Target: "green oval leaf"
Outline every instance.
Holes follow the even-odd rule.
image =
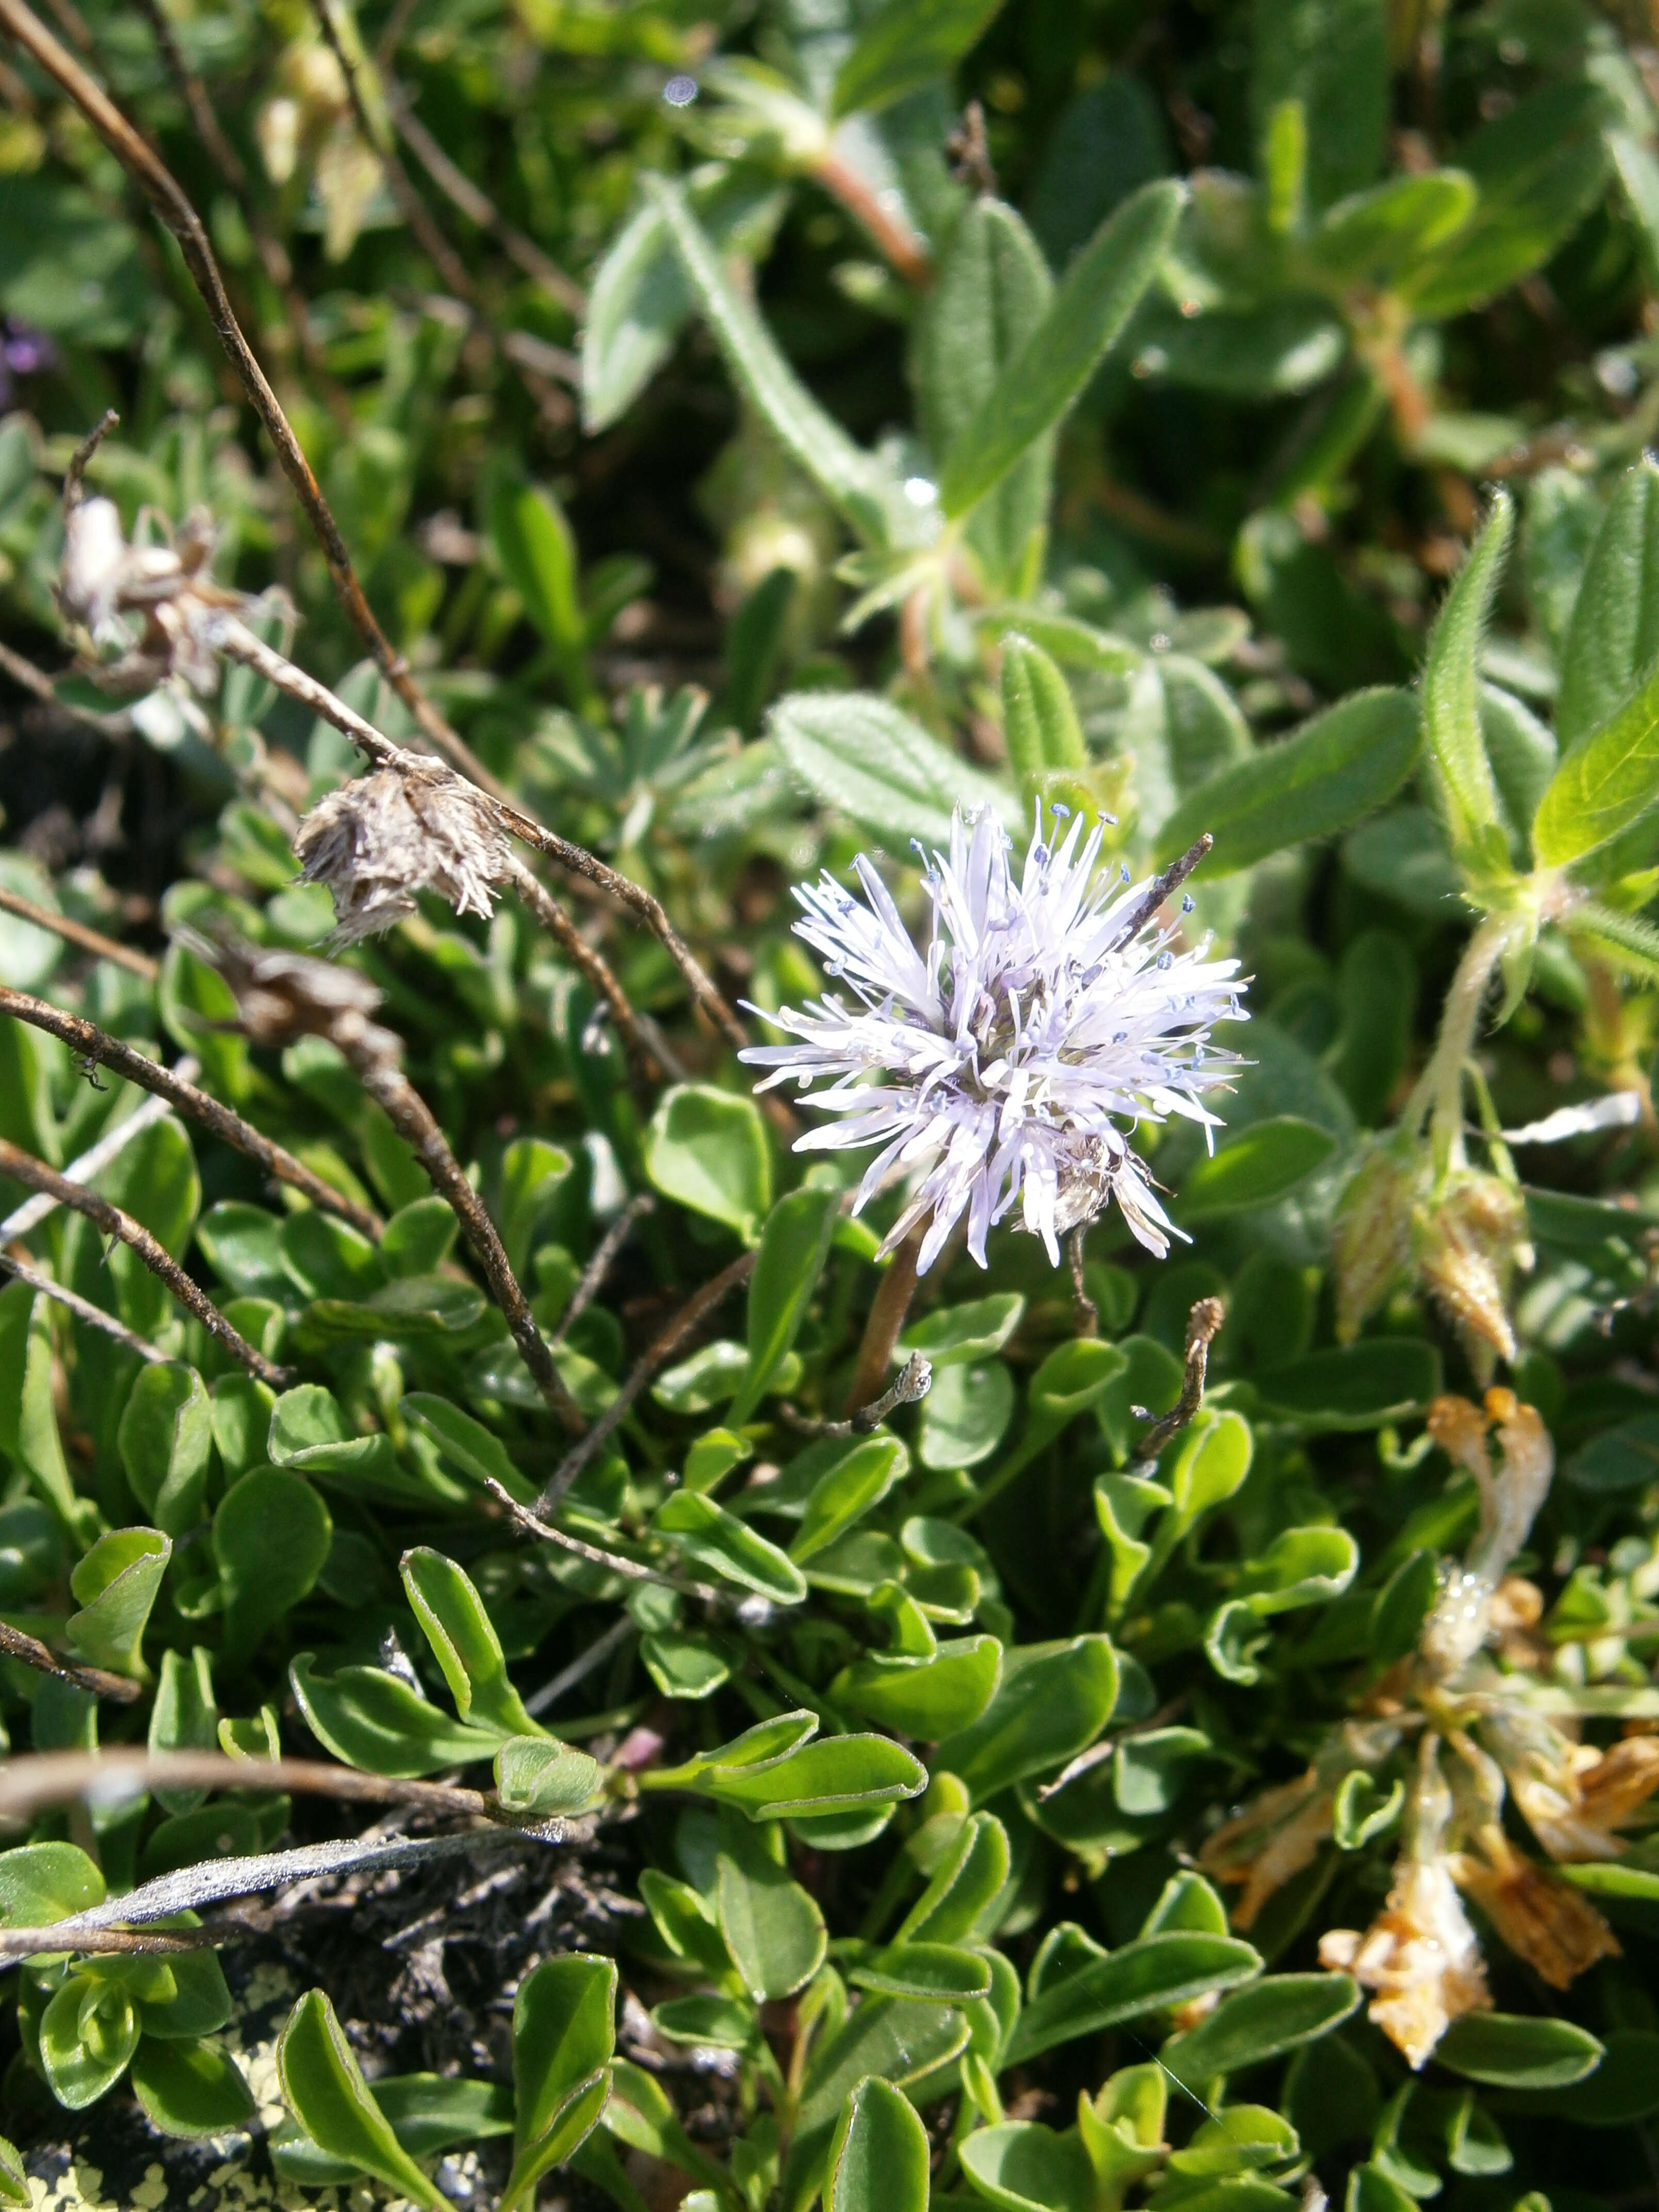
[[[646,1133],[642,1152],[647,1172],[654,1187],[680,1205],[730,1227],[746,1242],[754,1241],[770,1204],[772,1176],[770,1148],[761,1115],[752,1100],[701,1084],[675,1085],[660,1099]]]
[[[878,2077],[870,2077],[859,2083],[849,2094],[829,2151],[823,2191],[825,2212],[928,2212],[931,2147],[922,2122],[903,2093]]]
[[[1021,2013],[1005,2057],[1006,2064],[1018,2064],[1062,2042],[1091,2034],[1151,2011],[1185,2002],[1210,1990],[1234,1989],[1261,1972],[1261,1957],[1249,1944],[1233,1938],[1176,1929],[1140,1938],[1047,1985]]]
[[[1188,2086],[1199,2087],[1213,2076],[1229,2075],[1276,2057],[1327,2033],[1355,2011],[1363,1993],[1349,1975],[1329,1973],[1273,1975],[1229,1996],[1198,2027],[1164,2043],[1161,2061]]]
[[[1591,2075],[1601,2062],[1604,2046],[1594,2034],[1564,2019],[1491,2013],[1470,2013],[1454,2021],[1434,2050],[1437,2061],[1466,2078],[1510,2089],[1561,2088]]]
[[[304,2131],[322,2152],[362,2170],[431,2212],[443,2212],[447,2201],[399,2145],[390,2124],[373,2099],[328,1997],[314,1989],[298,2000],[277,2041],[276,2062],[284,2099]]]
[[[1200,1160],[1182,1182],[1176,1204],[1182,1222],[1194,1222],[1226,1216],[1273,1202],[1322,1165],[1338,1148],[1335,1138],[1328,1130],[1295,1115],[1278,1115],[1251,1124],[1224,1139],[1213,1155]]]

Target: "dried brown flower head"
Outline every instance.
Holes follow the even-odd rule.
[[[1475,1900],[1507,1947],[1535,1969],[1550,1987],[1563,1989],[1600,1959],[1619,1955],[1620,1947],[1604,1917],[1583,1893],[1515,1850],[1498,1827],[1490,1826],[1480,1831],[1478,1851],[1460,1853],[1451,1863],[1457,1884]]]
[[[384,769],[355,780],[323,799],[303,820],[294,842],[305,881],[325,884],[332,896],[337,924],[335,942],[344,945],[384,931],[417,912],[416,893],[434,890],[459,913],[489,916],[494,892],[511,866],[510,848],[487,798],[436,763],[401,771]]]
[[[1461,1168],[1449,1172],[1413,1210],[1411,1238],[1419,1278],[1458,1330],[1476,1370],[1490,1373],[1494,1355],[1513,1361],[1517,1350],[1508,1310],[1509,1293],[1516,1273],[1532,1265],[1524,1200],[1513,1184],[1498,1175]]]
[[[151,690],[169,676],[179,678],[204,696],[216,689],[220,673],[215,626],[226,612],[241,611],[249,604],[245,595],[214,584],[208,571],[217,534],[206,510],[194,510],[178,530],[156,542],[128,544],[114,502],[101,496],[76,498],[67,508],[57,597],[66,618],[87,631],[95,647],[116,649],[117,657],[97,668],[98,679],[106,689],[131,694]]]
[[[1384,1909],[1364,1934],[1350,1929],[1328,1929],[1319,1943],[1320,1963],[1329,1969],[1351,1971],[1363,1986],[1375,1992],[1369,2015],[1417,2070],[1424,2065],[1453,2020],[1491,2003],[1479,1942],[1458,1896],[1444,1843],[1452,1813],[1452,1795],[1438,1765],[1438,1740],[1431,1734],[1422,1739],[1418,1771],[1406,1810],[1407,1840]]]
[[[319,1036],[341,1046],[370,1052],[377,1060],[397,1060],[402,1049],[398,1036],[369,1018],[381,1005],[381,994],[363,975],[350,968],[283,950],[266,950],[230,939],[212,942],[183,937],[190,947],[216,967],[230,986],[238,1003],[240,1029],[256,1043],[279,1048],[306,1036]]]

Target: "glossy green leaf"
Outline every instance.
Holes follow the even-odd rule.
[[[922,1353],[938,1374],[953,1365],[980,1362],[1001,1351],[1019,1325],[1027,1302],[1019,1293],[1000,1293],[954,1306],[936,1308],[906,1329],[896,1348],[901,1358]]]
[[[873,2075],[860,2082],[849,2094],[830,2143],[823,2187],[825,2212],[928,2212],[931,2148],[925,2127],[908,2100],[889,2082]]]
[[[1197,2087],[1216,2075],[1231,2075],[1281,2055],[1326,2033],[1352,2014],[1360,2002],[1360,1988],[1350,1977],[1334,1972],[1272,1975],[1230,1996],[1196,2027],[1172,2038],[1163,2046],[1161,2059],[1184,2083]]]
[[[1579,860],[1635,823],[1659,798],[1659,671],[1650,671],[1621,706],[1568,751],[1544,792],[1532,828],[1533,848],[1540,863],[1559,866]]]
[[[461,1720],[514,1736],[534,1737],[543,1733],[526,1711],[508,1677],[500,1641],[487,1609],[471,1580],[455,1562],[423,1546],[404,1553],[399,1567],[405,1593],[447,1683]]]
[[[33,2198],[21,2158],[15,2146],[7,2138],[0,2137],[0,2205],[17,2209],[17,2212],[30,2212]]]
[[[614,2052],[617,1977],[613,1960],[574,1954],[545,1960],[520,1983],[514,2013],[514,2064],[516,2100],[514,2166],[501,2201],[502,2211],[531,2197],[541,2176],[568,2160],[598,2122],[610,2089],[609,2063]]]
[[[842,2026],[814,2051],[808,2069],[781,2186],[782,2201],[788,2212],[802,2212],[822,2178],[827,2152],[848,2098],[860,2082],[873,2076],[900,2090],[946,2064],[966,2047],[969,2033],[967,2017],[954,2007],[872,1996],[851,2011]]]
[[[1020,1780],[1055,1768],[1092,1742],[1110,1716],[1118,1692],[1116,1657],[1107,1637],[1086,1635],[1053,1643],[1012,1648],[1006,1652],[1002,1680],[988,1707],[975,1723],[939,1744],[937,1765],[962,1778],[978,1803]]]
[[[172,1553],[172,1540],[155,1528],[117,1529],[100,1538],[76,1565],[70,1576],[70,1589],[79,1607],[67,1620],[65,1632],[72,1649],[93,1662],[143,1680],[149,1676],[141,1652],[142,1639]]]
[[[747,1243],[755,1240],[770,1205],[772,1176],[770,1148],[761,1115],[752,1100],[704,1084],[678,1085],[663,1095],[645,1135],[644,1157],[647,1172],[655,1188],[679,1204],[728,1226]]]
[[[395,1454],[389,1437],[382,1433],[355,1434],[334,1395],[321,1385],[301,1384],[280,1395],[273,1409],[266,1449],[273,1464],[330,1478],[347,1485],[396,1474]]]
[[[1320,714],[1294,734],[1261,747],[1249,757],[1223,769],[1182,801],[1158,832],[1156,852],[1160,862],[1176,858],[1207,830],[1216,841],[1204,869],[1207,877],[1231,873],[1290,845],[1339,834],[1375,811],[1402,786],[1415,765],[1422,735],[1417,702],[1404,690],[1372,690],[1356,692]]]
[[[1459,234],[1477,204],[1478,193],[1472,179],[1460,170],[1443,168],[1419,175],[1403,174],[1346,197],[1329,208],[1308,243],[1308,253],[1322,274],[1340,283],[1384,284]]]
[[[992,1972],[982,1953],[935,1942],[902,1941],[887,1946],[860,1951],[848,1959],[846,1977],[854,1986],[879,1995],[946,2003],[968,2004],[989,1994]]]
[[[927,1656],[874,1653],[855,1662],[836,1676],[830,1693],[838,1707],[872,1720],[879,1726],[924,1741],[939,1741],[967,1728],[984,1713],[1000,1681],[1003,1654],[1000,1639],[988,1635],[946,1641]]]
[[[212,1675],[212,1654],[198,1644],[188,1653],[174,1649],[163,1652],[148,1733],[148,1747],[153,1752],[216,1749],[217,1741],[217,1709]],[[180,1814],[193,1810],[205,1800],[205,1790],[157,1787],[155,1791],[158,1803],[169,1814]]]
[[[1224,1136],[1215,1153],[1200,1160],[1182,1181],[1176,1203],[1182,1221],[1193,1222],[1224,1217],[1274,1201],[1322,1165],[1338,1148],[1329,1131],[1295,1115],[1279,1115],[1249,1124],[1233,1135]]]
[[[849,1734],[807,1744],[782,1759],[764,1766],[711,1769],[696,1786],[722,1803],[738,1807],[756,1820],[803,1817],[903,1801],[920,1794],[927,1782],[926,1771],[912,1754],[884,1736]]]
[[[772,1207],[763,1231],[748,1295],[748,1370],[726,1418],[734,1430],[750,1419],[793,1345],[823,1266],[839,1208],[839,1192],[808,1187],[787,1194]]]
[[[398,2143],[389,2123],[373,2099],[328,1997],[314,1989],[299,1999],[277,2041],[276,2062],[284,2099],[307,2135],[325,2152],[360,2169],[431,2212],[442,2212],[446,2200]]]
[[[749,1996],[757,2003],[789,1996],[803,1987],[823,1963],[828,1941],[823,1917],[813,1898],[789,1876],[776,1827],[760,1828],[732,1814],[723,1815],[716,1868],[715,1905],[720,1932]]]
[[[1012,1375],[1003,1362],[993,1361],[976,1365],[949,1364],[935,1374],[933,1385],[922,1404],[917,1455],[924,1468],[963,1469],[980,1465],[997,1450],[1008,1430],[1014,1411],[1017,1394]]]
[[[898,1942],[952,1944],[970,1941],[982,1931],[987,1917],[1008,1881],[1011,1861],[1007,1834],[1000,1820],[988,1813],[968,1815],[954,1844],[933,1871],[927,1887],[896,1931]]]
[[[672,1492],[653,1517],[653,1533],[665,1538],[684,1557],[725,1580],[786,1606],[799,1603],[806,1595],[807,1583],[789,1556],[705,1494],[682,1490]]]
[[[312,1590],[328,1559],[334,1528],[327,1507],[311,1485],[295,1474],[261,1466],[243,1475],[228,1492],[214,1516],[212,1545],[225,1599],[225,1656],[228,1665],[244,1662],[264,1635]]]
[[[143,2033],[131,2060],[131,2087],[152,2125],[166,2135],[187,2138],[220,2135],[248,2126],[258,2110],[251,2089],[236,2062],[213,2043],[198,2040],[162,2040]]]
[[[1000,2123],[974,2132],[961,2144],[962,2164],[980,2197],[1007,2212],[1091,2212],[1096,2201],[1096,2176],[1082,2140],[1076,2134],[1060,2135],[1034,2122]]]
[[[69,2111],[79,2112],[97,2100],[121,2077],[137,2047],[140,2032],[137,2007],[118,1985],[101,1987],[72,1972],[48,2002],[40,2022],[38,2045],[40,2063],[54,2098]]]
[[[591,1755],[539,1734],[533,1736],[511,1736],[495,1753],[495,1768],[497,1796],[503,1808],[515,1814],[539,1821],[573,1814],[590,1803],[601,1790],[605,1771]]]
[[[790,1547],[789,1558],[801,1566],[875,1508],[907,1472],[909,1455],[898,1438],[879,1434],[859,1440],[817,1479],[806,1499],[799,1532]]]
[[[1261,1972],[1261,1957],[1250,1945],[1230,1937],[1180,1929],[1143,1937],[1091,1962],[1040,1991],[1019,2014],[1005,2061],[1017,2065],[1062,2042],[1092,2034],[1151,2011],[1178,2005],[1209,1990],[1234,1990]]]
[[[44,1842],[17,1846],[0,1853],[0,1923],[9,1928],[42,1927],[101,1903],[106,1894],[104,1878],[94,1863],[76,1845],[62,1842]]]
[[[530,1504],[537,1495],[537,1486],[516,1468],[505,1445],[490,1430],[443,1397],[428,1393],[409,1393],[398,1401],[399,1414],[434,1443],[447,1464],[480,1487],[492,1480],[499,1481],[519,1503]]]
[[[212,1411],[206,1389],[196,1370],[178,1362],[144,1367],[135,1380],[119,1426],[117,1440],[129,1481],[143,1508],[167,1535],[179,1536],[198,1519],[205,1493],[213,1438]]]
[[[1358,1546],[1345,1529],[1316,1526],[1283,1530],[1262,1554],[1245,1564],[1234,1587],[1237,1594],[1247,1600],[1254,1612],[1263,1617],[1303,1606],[1327,1601],[1346,1589],[1360,1564]]]
[[[1559,2018],[1486,2012],[1468,2014],[1454,2021],[1436,2047],[1437,2062],[1468,2079],[1508,2089],[1549,2089],[1565,2087],[1593,2074],[1603,2057],[1601,2041],[1576,2023]]]
[[[1071,263],[1046,310],[958,435],[945,461],[939,489],[941,507],[947,517],[962,516],[997,484],[1027,450],[1065,415],[1144,295],[1172,239],[1182,203],[1181,186],[1161,180],[1141,187],[1112,215]]]
[[[1514,507],[1506,493],[1496,494],[1490,514],[1440,611],[1429,646],[1423,683],[1423,724],[1425,757],[1455,859],[1470,880],[1506,871],[1508,845],[1500,826],[1498,795],[1483,739],[1480,703],[1479,665],[1485,634],[1514,531]]]
[[[377,1668],[349,1664],[326,1679],[313,1674],[312,1654],[301,1652],[290,1662],[289,1680],[301,1714],[315,1736],[340,1759],[373,1772],[410,1778],[431,1775],[447,1766],[493,1758],[501,1742],[501,1731],[465,1726],[422,1698],[398,1677]]]

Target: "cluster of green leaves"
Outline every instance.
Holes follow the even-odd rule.
[[[1058,12],[1036,0],[690,9],[526,1],[336,14],[386,127],[398,85],[495,210],[487,245],[443,200],[478,298],[458,316],[363,141],[320,34],[302,9],[167,9],[240,156],[261,183],[239,202],[137,15],[92,0],[96,61],[210,219],[250,334],[266,357],[388,630],[491,769],[661,899],[720,975],[772,1009],[821,987],[791,938],[779,878],[939,842],[969,804],[1026,835],[1038,803],[1110,813],[1106,859],[1132,873],[1180,854],[1202,832],[1199,915],[1253,975],[1246,1058],[1212,1155],[1196,1131],[1139,1138],[1191,1251],[1154,1267],[1107,1216],[1091,1232],[1080,1337],[1070,1286],[1012,1229],[926,1282],[896,1357],[925,1357],[927,1397],[864,1437],[810,1433],[840,1413],[896,1198],[852,1218],[840,1159],[802,1172],[660,949],[605,919],[603,941],[684,1079],[644,1095],[586,981],[511,903],[473,923],[434,904],[353,956],[497,1225],[583,1413],[599,1418],[684,1299],[740,1254],[750,1285],[655,1376],[556,1507],[562,1546],[528,1544],[489,1487],[543,1493],[567,1447],[418,1162],[338,1054],[318,1041],[256,1051],[220,977],[171,940],[154,984],[0,915],[0,973],[155,1054],[194,1055],[204,1085],[383,1222],[369,1237],[168,1117],[149,1123],[99,1172],[238,1328],[293,1371],[280,1392],[253,1381],[126,1251],[61,1212],[27,1232],[58,1284],[117,1317],[162,1357],[147,1363],[27,1284],[0,1290],[0,1611],[69,1657],[126,1676],[128,1704],[0,1659],[0,1720],[17,1752],[219,1747],[249,1784],[97,1796],[0,1854],[0,1916],[40,1929],[179,1871],[318,1832],[314,1815],[257,1785],[283,1748],[405,1780],[459,1771],[501,1822],[630,1853],[639,1907],[615,1960],[550,1957],[519,1985],[510,2079],[367,2079],[319,1989],[295,2006],[279,2047],[277,2170],[300,2188],[364,2179],[435,2207],[437,2160],[479,2143],[507,2208],[567,2166],[635,2212],[643,2170],[675,2169],[696,2212],[1285,2212],[1309,2179],[1371,2212],[1583,2212],[1645,2186],[1659,2022],[1650,1988],[1659,1857],[1640,1841],[1572,1872],[1627,1952],[1562,1997],[1490,1958],[1496,2004],[1444,2038],[1420,2080],[1365,2018],[1347,1975],[1314,1971],[1322,1927],[1375,1914],[1398,1847],[1404,1764],[1343,1780],[1310,1870],[1235,1934],[1188,1856],[1222,1808],[1297,1772],[1413,1645],[1479,1501],[1413,1430],[1463,1357],[1407,1280],[1340,1345],[1330,1261],[1333,1218],[1373,1134],[1392,1127],[1472,926],[1503,932],[1506,1024],[1484,1058],[1495,1127],[1609,1083],[1641,1090],[1654,1046],[1659,361],[1640,331],[1659,276],[1655,117],[1637,57],[1578,0],[1451,12],[1431,27],[1378,0],[1253,0],[1200,21],[1150,7]],[[58,349],[0,427],[0,586],[9,636],[58,659],[56,474],[103,404],[127,418],[91,480],[175,519],[205,500],[222,528],[217,573],[252,589],[279,576],[305,616],[298,656],[391,736],[406,711],[363,665],[320,562],[296,540],[172,253],[43,77],[1,127],[0,309]],[[1659,1717],[1659,1464],[1644,1304],[1652,1291],[1642,1133],[1578,1140],[1528,1190],[1514,1381],[1550,1420],[1564,1470],[1522,1567],[1546,1589],[1531,1664],[1541,1695],[1602,1729]],[[0,887],[117,931],[125,885],[185,924],[273,949],[319,948],[331,916],[298,884],[289,818],[354,771],[330,727],[240,670],[204,704],[162,690],[111,733],[164,781],[179,831],[74,869],[0,852]],[[21,1966],[4,2111],[25,2148],[128,2082],[163,2133],[216,2136],[245,2124],[251,2100],[228,2051],[233,1998],[213,1953],[39,1953]],[[0,1020],[0,1133],[63,1166],[119,1136],[137,1097]],[[1224,1297],[1206,1401],[1150,1461],[1149,1423],[1174,1405],[1188,1312]],[[690,2051],[731,2123],[720,2155],[659,2068]],[[608,1224],[650,1196],[596,1300],[572,1302]],[[946,133],[971,94],[994,168],[951,170]],[[580,327],[502,223],[587,287]],[[580,387],[562,419],[514,364],[550,362]],[[303,344],[249,210],[282,242],[306,313]],[[535,1694],[603,1640],[611,1656],[558,1705]],[[0,2200],[26,2203],[22,2161],[0,2143]],[[1430,630],[1449,548],[1476,538]],[[84,714],[110,702],[72,676],[58,696]]]

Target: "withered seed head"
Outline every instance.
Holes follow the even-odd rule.
[[[510,848],[487,799],[442,767],[381,770],[357,778],[322,799],[304,819],[294,842],[305,881],[325,884],[332,896],[337,925],[334,941],[343,945],[388,929],[416,912],[416,893],[434,890],[459,914],[490,915],[493,894],[510,866]]]
[[[1515,1187],[1495,1174],[1462,1169],[1450,1173],[1414,1211],[1412,1234],[1420,1279],[1458,1330],[1477,1371],[1490,1374],[1494,1352],[1512,1362],[1517,1348],[1508,1310],[1509,1292],[1516,1273],[1532,1266],[1524,1202]]]
[[[319,1036],[340,1046],[391,1062],[399,1057],[401,1048],[397,1036],[369,1018],[381,1004],[381,994],[365,976],[349,968],[287,951],[261,949],[238,941],[195,939],[191,948],[216,966],[229,984],[238,1003],[240,1029],[256,1043],[279,1048],[306,1036]]]

